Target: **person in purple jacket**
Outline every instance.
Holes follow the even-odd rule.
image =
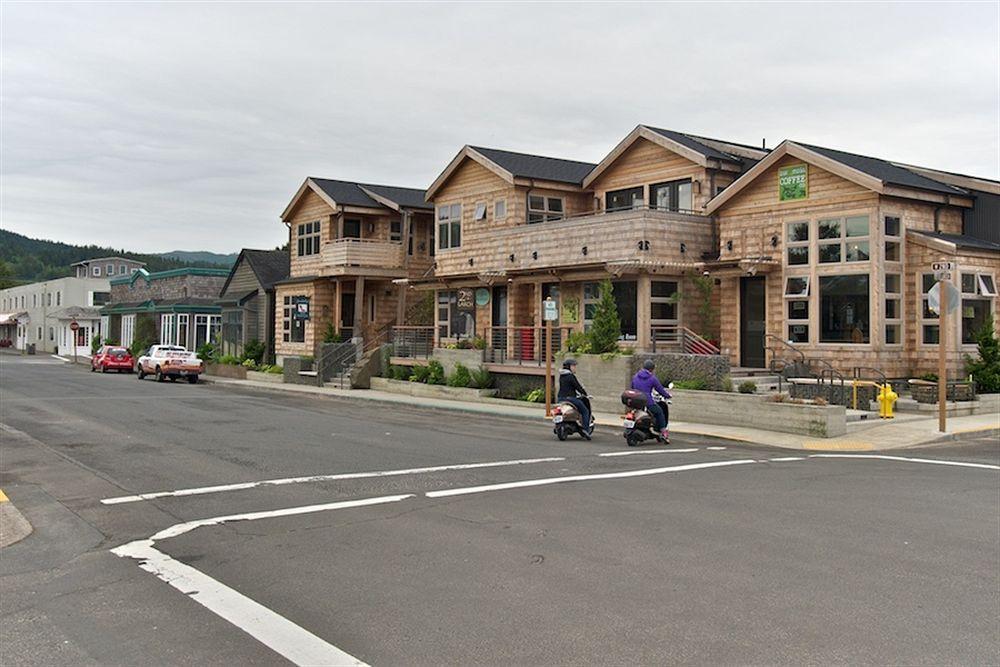
[[[632,379],[631,389],[643,392],[646,396],[648,412],[652,415],[655,427],[665,439],[669,440],[666,417],[662,409],[654,399],[653,394],[654,390],[665,399],[670,398],[670,394],[662,385],[654,373],[655,363],[651,360],[646,360],[641,368]]]

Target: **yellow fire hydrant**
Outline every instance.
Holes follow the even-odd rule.
[[[894,405],[899,396],[892,390],[891,384],[887,383],[881,387],[877,397],[880,406],[879,411],[880,418],[887,419],[894,418]]]

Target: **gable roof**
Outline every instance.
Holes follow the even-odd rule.
[[[281,215],[281,219],[287,222],[291,212],[307,191],[312,191],[325,201],[333,210],[340,206],[350,206],[377,209],[387,208],[398,211],[401,207],[410,208],[431,209],[430,205],[426,203],[426,191],[415,188],[370,184],[342,180],[307,177]]]
[[[785,140],[777,147],[706,204],[705,209],[707,214],[712,214],[783,157],[790,155],[881,194],[885,192],[888,185],[920,190],[946,197],[954,196],[970,198],[970,193],[966,190],[934,180],[886,160]]]
[[[288,277],[290,270],[290,253],[286,250],[267,250],[243,249],[240,254],[245,257],[251,269],[255,274],[264,289],[269,289],[278,281]]]
[[[919,230],[908,230],[908,234],[913,234],[919,237],[923,237],[940,241],[951,244],[957,249],[963,249],[982,250],[1000,253],[1000,243],[996,243],[988,240],[968,235],[948,234],[938,232]]]

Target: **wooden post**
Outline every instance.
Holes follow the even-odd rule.
[[[948,285],[948,281],[942,280],[938,282],[940,293],[939,332],[939,363],[938,384],[939,432],[946,433],[946,410],[947,368],[946,359],[947,341]]]
[[[357,337],[361,336],[364,323],[365,278],[362,276],[356,277],[355,300],[352,337]]]
[[[545,325],[545,334],[546,340],[545,344],[546,366],[546,379],[545,383],[546,403],[546,417],[551,417],[552,411],[552,352],[551,347],[552,325],[551,320],[546,320]]]

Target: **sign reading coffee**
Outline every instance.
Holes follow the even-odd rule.
[[[779,201],[788,201],[804,199],[808,197],[808,166],[805,164],[801,164],[778,168]]]

